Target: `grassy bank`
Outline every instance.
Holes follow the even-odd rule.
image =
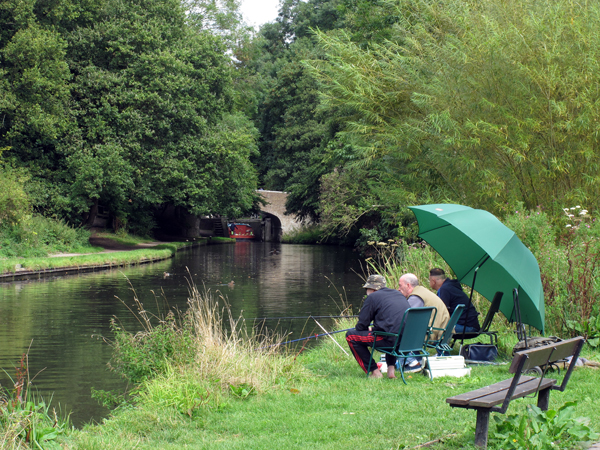
[[[18,275],[62,269],[105,268],[140,264],[170,258],[180,249],[200,245],[205,245],[209,242],[213,244],[234,243],[235,240],[227,238],[213,238],[209,240],[202,238],[184,242],[172,242],[157,244],[148,239],[138,237],[130,235],[117,235],[110,233],[100,233],[95,236],[110,240],[122,247],[129,247],[129,250],[115,251],[105,254],[102,247],[84,246],[78,245],[70,248],[84,253],[65,256],[59,256],[51,257],[47,255],[31,257],[0,257],[0,276],[14,274]]]
[[[365,446],[384,449],[412,448],[433,441],[430,448],[445,449],[473,448],[475,412],[451,409],[444,401],[447,397],[509,378],[508,365],[474,366],[470,377],[429,379],[420,374],[411,375],[406,386],[398,379],[367,380],[352,356],[347,355],[328,338],[323,338],[315,348],[307,350],[298,345],[283,352],[272,346],[273,338],[247,334],[239,321],[227,315],[224,305],[193,289],[187,316],[180,321],[170,316],[155,324],[142,311],[140,319],[147,329],[135,335],[117,329],[112,367],[140,387],[103,424],[87,426],[60,440],[65,449],[116,449],[125,448],[148,449],[269,449],[274,448],[361,449]],[[600,424],[600,410],[596,407],[597,387],[600,382],[600,370],[584,367],[576,369],[565,393],[552,392],[550,407],[556,410],[567,401],[577,401],[573,416],[590,418],[592,424]],[[515,340],[510,330],[505,330],[500,338],[502,362],[508,362],[510,351]],[[530,398],[511,402],[509,414],[526,414],[526,405],[536,401]],[[599,355],[586,346],[584,357],[597,361]],[[344,335],[334,335],[337,342],[345,349]],[[573,448],[564,438],[558,448]],[[339,323],[339,328],[349,328],[353,323]],[[490,434],[492,438],[496,427],[492,421]],[[489,448],[496,448],[493,439]]]
[[[0,274],[24,274],[32,272],[47,271],[55,269],[115,267],[115,266],[132,265],[165,259],[173,256],[175,252],[184,247],[194,245],[191,243],[165,243],[149,248],[127,251],[122,251],[106,253],[98,253],[58,257],[12,258],[0,259]]]
[[[6,274],[13,273],[17,274],[29,272],[45,271],[53,269],[61,269],[91,267],[110,267],[124,265],[130,265],[170,258],[173,254],[173,249],[169,248],[155,248],[149,249],[85,255],[51,258],[11,258],[0,261],[0,274]]]

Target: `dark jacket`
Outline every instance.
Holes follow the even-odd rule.
[[[464,304],[465,308],[457,323],[461,325],[473,327],[478,331],[480,327],[478,320],[478,313],[473,304],[471,304],[469,308],[469,298],[462,289],[460,282],[458,280],[446,278],[446,279],[438,291],[438,295],[446,305],[451,316],[457,305]]]
[[[359,318],[355,329],[359,331],[363,331],[368,329],[369,325],[373,322],[373,330],[395,333],[399,332],[403,317],[405,312],[410,306],[405,296],[396,290],[388,288],[383,288],[368,295],[359,314]]]

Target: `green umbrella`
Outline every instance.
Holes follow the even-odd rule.
[[[419,236],[435,249],[453,270],[460,282],[471,287],[490,301],[498,290],[504,293],[500,310],[509,321],[514,321],[518,316],[514,310],[513,289],[518,289],[521,321],[538,329],[543,333],[545,320],[544,297],[539,267],[536,259],[531,252],[519,239],[514,232],[505,226],[491,213],[461,205],[449,204],[436,204],[409,207],[415,214],[419,227]],[[476,268],[477,272],[475,286],[473,282]]]

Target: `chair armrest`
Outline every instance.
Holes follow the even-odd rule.
[[[396,337],[399,335],[397,334],[388,332],[380,331],[374,331],[371,333],[375,336],[391,336]]]

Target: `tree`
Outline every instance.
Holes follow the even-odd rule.
[[[64,113],[68,105],[70,72],[65,60],[66,44],[59,34],[51,30],[46,30],[33,21],[25,21],[21,25],[14,24],[14,34],[3,33],[0,47],[0,145],[19,149],[23,160],[29,161],[34,159],[47,158],[46,149],[55,142],[59,135],[67,129],[67,123]]]
[[[420,0],[395,1],[398,20],[391,39],[364,49],[353,41],[349,33],[318,33],[319,41],[328,58],[311,61],[312,73],[322,83],[326,107],[347,107],[343,138],[360,150],[348,164],[376,169],[373,165],[385,160],[399,170],[395,185],[402,182],[407,190],[418,196],[423,192],[435,200],[447,199],[496,211],[507,202],[522,201],[528,208],[539,204],[557,208],[571,202],[591,204],[598,199],[599,166],[597,158],[598,132],[598,60],[596,56],[600,35],[594,26],[600,11],[596,3],[588,2],[578,6],[569,1],[543,2],[449,1],[441,8]]]
[[[249,209],[255,201],[256,176],[246,161],[256,147],[256,137],[249,124],[232,113],[232,63],[226,52],[225,27],[235,25],[237,2],[227,1],[223,10],[213,1],[187,3],[194,11],[186,11],[178,0],[83,2],[58,1],[51,3],[30,1],[25,9],[20,2],[5,2],[0,12],[13,24],[13,29],[3,30],[0,50],[3,61],[0,94],[4,128],[0,130],[3,145],[12,147],[9,153],[13,164],[28,168],[32,178],[26,186],[38,211],[78,222],[86,213],[91,224],[97,204],[103,204],[123,223],[141,223],[156,204],[172,203],[196,214],[236,212]],[[238,191],[238,195],[225,195],[220,191],[225,183]]]
[[[335,118],[326,111],[319,111],[319,87],[315,79],[304,67],[302,61],[319,57],[320,51],[315,45],[312,28],[327,30],[341,26],[342,19],[338,12],[339,0],[313,0],[307,1],[287,0],[282,2],[279,16],[274,24],[268,24],[263,27],[255,43],[261,50],[249,64],[261,76],[263,94],[258,105],[255,121],[260,132],[260,154],[254,161],[258,169],[261,185],[268,189],[284,190],[290,193],[287,205],[287,211],[303,219],[310,218],[315,221],[318,217],[319,178],[333,167],[321,160],[328,144],[335,134]]]

